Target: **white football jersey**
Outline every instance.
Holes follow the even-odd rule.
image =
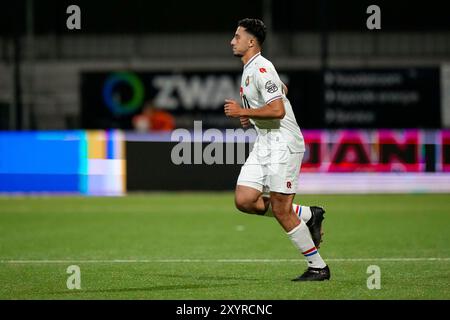
[[[282,83],[273,64],[259,53],[256,53],[244,66],[240,91],[243,107],[255,109],[259,108],[277,99],[282,99],[285,109],[285,117],[282,119],[250,119],[251,123],[255,126],[258,133],[257,139],[254,147],[272,149],[283,149],[287,147],[293,152],[304,152],[305,148],[304,139],[293,112],[292,107],[284,92]]]

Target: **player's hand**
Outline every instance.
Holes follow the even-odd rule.
[[[243,128],[247,128],[248,127],[251,125],[250,121],[248,117],[240,117],[240,122]]]
[[[242,115],[243,108],[234,100],[226,99],[225,102],[224,107],[224,111],[226,116],[235,118],[243,116]]]

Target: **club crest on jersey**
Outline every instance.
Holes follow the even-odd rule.
[[[266,89],[268,93],[273,93],[277,91],[278,89],[278,87],[270,80],[268,81],[267,81],[265,85],[265,89]]]
[[[268,71],[264,68],[261,68],[258,70],[262,73],[266,73]]]
[[[248,75],[245,81],[245,86],[248,86],[250,82],[250,79]]]

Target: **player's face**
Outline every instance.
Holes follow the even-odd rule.
[[[233,51],[234,56],[241,57],[242,57],[253,44],[252,44],[255,40],[253,36],[247,32],[246,32],[245,28],[241,27],[238,27],[233,38],[230,43]]]

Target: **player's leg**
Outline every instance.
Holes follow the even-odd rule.
[[[305,222],[298,218],[292,207],[293,200],[297,189],[298,174],[302,159],[304,153],[291,153],[288,149],[286,152],[280,151],[278,156],[275,152],[269,171],[268,183],[271,191],[271,204],[275,217],[287,233],[293,243],[304,256],[308,263],[308,270],[294,281],[316,281],[325,280],[330,278],[330,272],[328,267],[322,259],[314,242],[311,236],[310,230]]]
[[[286,194],[275,192],[271,192],[271,204],[275,217],[286,232],[294,245],[304,256],[308,263],[308,268],[306,272],[299,277],[292,280],[297,281],[315,281],[328,280],[330,277],[330,272],[328,267],[321,257],[311,237],[310,232],[305,222],[299,220],[292,208],[292,202],[295,194]]]
[[[270,195],[264,193],[256,186],[237,185],[235,191],[235,204],[237,209],[242,212],[251,214],[255,214],[267,217],[274,217],[273,211],[270,202]],[[317,221],[319,220],[323,220],[323,214],[325,211],[320,207],[309,207],[293,204],[292,207],[297,216],[309,225],[312,217]]]
[[[310,207],[293,204],[292,207],[298,218],[306,223],[311,233],[314,243],[318,249],[323,241],[323,237],[324,233],[322,227],[322,222],[324,219],[325,210],[321,207],[317,206],[312,206]],[[264,212],[263,216],[268,217],[275,217],[270,202],[270,196],[264,195],[260,196],[263,197],[265,203],[269,203],[266,207],[268,209]]]
[[[255,150],[253,150],[242,167],[238,178],[235,193],[235,204],[237,209],[246,213],[262,215],[266,212],[268,205],[268,200],[261,197],[263,193],[266,177],[263,166],[260,163],[259,159]]]
[[[267,209],[268,203],[267,199],[261,197],[262,193],[262,185],[261,188],[257,185],[252,186],[237,184],[235,191],[235,202],[236,208],[242,212],[253,214],[263,215]]]
[[[263,190],[266,183],[267,173],[263,170],[267,170],[265,166],[261,165],[258,156],[253,151],[241,169],[237,184],[235,191],[235,202],[236,208],[242,212],[270,217],[274,217],[270,202],[270,195],[264,193]],[[318,207],[311,207],[301,206],[293,204],[293,209],[300,218],[307,223],[310,228],[317,246],[320,245],[322,233],[321,227],[317,228],[319,233],[316,232],[311,228],[318,225],[317,221],[322,221],[324,212],[322,208]],[[298,172],[303,154],[302,153],[300,159],[297,159],[293,165],[298,167]],[[293,185],[295,189],[296,184]]]
[[[270,202],[274,216],[286,232],[288,232],[295,228],[301,224],[301,219],[300,221],[292,208],[292,204],[295,194],[285,194],[274,192],[270,192]]]
[[[300,171],[304,153],[301,152],[295,153],[286,150],[286,154],[281,156],[281,158],[277,161],[285,163],[274,163],[269,172],[273,173],[271,180],[272,186],[277,186],[277,189],[287,193],[295,193],[297,189],[298,175]],[[322,222],[324,219],[325,210],[321,207],[317,206],[302,206],[298,204],[293,204],[293,209],[296,214],[302,221],[306,222],[311,234],[314,243],[317,248],[319,248],[323,238]],[[273,216],[273,211],[271,205],[269,205],[265,214],[265,216]],[[275,161],[276,162],[277,154],[273,156]]]
[[[325,211],[322,207],[316,206],[306,206],[298,204],[293,203],[293,209],[294,211],[300,219],[307,223],[309,222],[314,215],[319,216],[320,216],[323,221],[323,215]],[[274,217],[273,211],[271,206],[269,205],[266,212],[265,212],[264,216],[269,217]],[[270,197],[271,196],[262,194],[261,197],[266,198],[265,201],[270,203]]]
[[[295,194],[298,178],[298,174],[301,168],[301,164],[304,154],[303,152],[293,153],[287,149],[285,150],[274,150],[273,160],[277,161],[281,161],[285,163],[287,167],[288,172],[285,172],[290,175],[282,182],[287,184],[286,187],[291,194],[292,189]],[[300,219],[308,223],[315,214],[322,216],[325,212],[322,207],[308,206],[303,206],[299,204],[292,204],[294,211]],[[270,217],[274,217],[271,205],[269,205],[267,210],[264,215]],[[272,169],[274,174],[278,174],[277,169],[280,163],[275,163],[271,165],[276,167]],[[281,156],[283,159],[275,159]],[[281,154],[286,153],[283,155]]]

